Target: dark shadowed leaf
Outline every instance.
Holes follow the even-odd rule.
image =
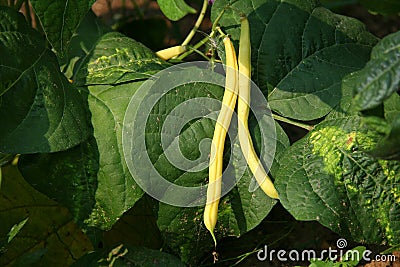
[[[0,114],[2,129],[0,133],[0,151],[10,153],[21,153],[53,152],[67,149],[78,144],[86,139],[89,133],[89,129],[84,104],[77,90],[68,81],[64,75],[60,72],[58,62],[54,54],[45,47],[45,41],[41,38],[40,34],[32,29],[27,25],[23,16],[12,9],[5,7],[0,7],[0,48],[2,56],[0,58]]]
[[[8,165],[2,168],[3,173],[0,195],[0,219],[1,223],[0,232],[0,236],[5,236],[10,229],[15,225],[25,219],[26,221],[23,226],[7,244],[4,253],[0,253],[0,266],[6,266],[9,264],[16,264],[16,266],[26,266],[35,263],[35,266],[68,266],[89,251],[93,249],[90,242],[73,221],[73,220],[67,209],[57,204],[57,203],[38,192],[26,183],[16,167]]]
[[[341,81],[344,76],[363,67],[368,60],[371,48],[376,42],[376,38],[366,31],[365,26],[355,19],[334,14],[328,10],[319,6],[318,2],[313,0],[295,0],[287,1],[265,0],[255,0],[237,1],[219,0],[214,3],[212,10],[212,16],[214,20],[225,6],[232,2],[232,9],[228,8],[220,22],[223,27],[235,40],[239,40],[240,24],[240,17],[237,10],[247,15],[250,23],[251,33],[253,77],[268,98],[271,108],[276,112],[284,116],[300,120],[310,120],[322,117],[329,113],[339,102],[341,98]]]
[[[373,49],[371,55],[371,59],[363,69],[357,73],[357,87],[355,88],[354,105],[360,110],[364,110],[373,108],[381,104],[384,100],[388,99],[391,95],[399,89],[400,81],[400,32],[397,32],[382,39]]]
[[[400,116],[397,116],[390,125],[391,127],[390,133],[382,140],[378,142],[375,148],[368,152],[369,153],[375,157],[384,159],[393,160],[391,159],[400,160]]]
[[[62,57],[67,50],[71,39],[76,30],[95,0],[83,0],[77,1],[59,0],[51,1],[31,0],[30,2],[41,23],[47,38],[57,53]]]

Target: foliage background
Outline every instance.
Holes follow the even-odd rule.
[[[29,216],[46,217],[42,214],[48,214],[47,205],[59,215],[66,213],[58,222],[55,216],[52,222],[40,222],[41,227],[52,225],[56,228],[39,230],[38,234],[44,233],[45,237],[26,237],[38,240],[55,238],[61,241],[60,248],[50,248],[56,251],[65,251],[62,255],[54,257],[54,262],[58,263],[64,257],[69,258],[64,262],[71,263],[85,252],[94,249],[98,251],[96,255],[92,254],[85,259],[93,263],[96,258],[103,258],[108,255],[108,251],[122,242],[131,250],[151,256],[151,251],[144,252],[137,248],[132,249],[128,246],[141,246],[145,247],[175,254],[179,250],[190,250],[190,246],[185,248],[173,243],[173,237],[163,236],[157,226],[156,216],[158,203],[145,196],[120,218],[116,224],[112,222],[100,222],[103,226],[111,226],[104,233],[90,227],[85,229],[93,242],[89,242],[85,237],[80,237],[81,233],[71,218],[83,224],[78,227],[83,227],[84,210],[78,210],[71,215],[66,209],[27,186],[12,166],[3,171],[3,175],[9,175],[17,183],[21,183],[26,189],[26,198],[23,192],[18,192],[18,199],[26,205],[43,205],[43,209],[29,210]],[[258,264],[253,250],[267,243],[271,248],[296,249],[314,248],[323,249],[334,245],[339,236],[315,222],[301,222],[294,219],[281,205],[277,203],[268,216],[255,228],[238,239],[229,237],[223,239],[220,244],[219,256],[227,262],[221,261],[221,265],[234,263],[243,259],[241,265]],[[156,50],[180,43],[197,16],[189,15],[179,22],[172,22],[163,17],[155,1],[119,2],[97,1],[93,7],[94,13],[98,15],[106,25],[145,44],[149,48]],[[340,3],[336,1],[325,1],[324,4],[336,12],[358,18],[366,23],[370,31],[380,38],[398,30],[400,23],[397,16],[371,15],[364,7],[351,1]],[[52,177],[56,178],[72,169],[76,170],[77,166],[68,166],[66,158],[61,152],[58,156],[49,158],[35,155],[23,157],[19,160],[25,165],[21,173],[35,177]],[[81,171],[83,176],[98,168],[95,161],[100,156],[93,152],[97,145],[91,139],[87,144],[76,147],[68,157],[87,163]],[[282,126],[289,135],[291,143],[304,136],[305,132],[282,122]],[[41,259],[46,250],[38,250],[22,257],[19,261],[34,262]],[[203,248],[204,254],[198,255],[200,264],[209,264],[212,260],[212,247]],[[107,93],[108,85],[87,88],[92,95],[103,95]],[[98,30],[91,36],[84,36],[94,28],[82,33],[83,37],[93,38],[110,30],[100,25],[92,25]],[[164,260],[173,266],[179,261],[175,258],[171,258],[166,254],[155,254],[155,258]],[[61,167],[49,173],[43,173],[44,168],[36,168],[50,163]],[[15,184],[4,183],[1,188],[6,192],[15,193]],[[77,199],[74,207],[84,202],[86,207],[93,208],[94,203],[86,203],[88,198]],[[141,256],[132,255],[121,257],[125,261],[136,262]],[[1,236],[6,236],[12,225],[2,224]],[[201,31],[208,32],[212,23],[207,20],[202,25]],[[116,34],[103,40],[106,47],[107,41],[118,37],[119,42],[124,38]],[[24,219],[19,222],[23,230],[29,232],[29,228],[23,228],[25,217],[19,213],[16,217]],[[60,190],[65,187],[65,182],[54,179],[51,183],[59,183]],[[123,253],[123,248],[113,253],[112,257],[119,258]],[[198,11],[202,1],[194,1],[193,5]],[[69,200],[56,199],[68,208]],[[64,73],[74,73],[73,69],[66,65]],[[372,250],[379,251],[387,247],[373,246]],[[29,181],[36,184],[38,190],[42,186],[39,181]],[[96,103],[90,100],[90,95],[83,100],[95,105]],[[122,85],[118,86],[122,93],[128,90]],[[95,188],[84,191],[94,195]],[[76,81],[87,78],[78,74]],[[6,199],[13,199],[17,196],[7,195]],[[79,245],[70,245],[80,239]],[[117,112],[119,107],[109,107]],[[67,237],[72,236],[67,244],[68,238],[63,238],[63,234]],[[94,218],[100,218],[99,214],[93,214]],[[41,229],[31,224],[32,229]],[[170,243],[166,247],[162,240]],[[70,47],[75,48],[73,39]],[[48,197],[57,199],[56,194]],[[359,244],[350,242],[349,246]],[[133,43],[134,50],[139,48]],[[92,220],[93,225],[100,223]],[[96,209],[101,215],[102,209]],[[280,265],[279,261],[272,264]],[[88,134],[82,132],[82,137]],[[202,39],[201,33],[197,38]],[[190,253],[183,251],[183,255]],[[18,243],[15,247],[22,246]],[[68,248],[72,246],[74,251]],[[18,250],[14,256],[18,255]]]

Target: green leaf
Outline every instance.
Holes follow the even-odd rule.
[[[29,217],[25,219],[18,223],[13,226],[8,234],[8,243],[10,243],[13,238],[17,235],[24,226],[28,220],[29,218]]]
[[[339,102],[341,98],[341,81],[344,76],[363,67],[369,58],[371,48],[376,42],[376,38],[366,31],[365,26],[354,19],[334,14],[328,10],[319,6],[316,1],[310,0],[305,1],[301,0],[280,1],[270,0],[245,0],[241,1],[233,1],[232,8],[227,8],[220,22],[224,29],[231,35],[233,40],[239,40],[240,19],[237,9],[248,16],[251,32],[253,78],[265,95],[269,95],[268,99],[271,107],[274,111],[284,116],[300,120],[310,120],[322,117],[329,113]],[[214,20],[230,1],[226,0],[220,0],[215,2],[212,8],[212,17]]]
[[[324,260],[311,259],[310,261],[311,265],[310,263],[309,267],[332,267],[334,266],[334,262],[329,260],[323,261]]]
[[[350,267],[353,266],[357,266],[358,264],[362,259],[363,255],[366,250],[366,247],[362,246],[358,246],[346,252],[341,260],[341,262],[345,263],[347,267],[348,266]]]
[[[286,160],[282,157],[284,152],[290,145],[289,139],[285,132],[279,124],[275,123],[276,130],[275,135],[275,140],[276,144],[275,153],[272,166],[271,165],[270,172],[274,178],[281,164],[281,162]],[[262,134],[260,130],[260,127],[255,120],[249,119],[249,126],[250,132],[252,136],[252,140],[254,140],[253,144],[258,155],[260,154],[261,146],[262,142],[261,138]],[[264,158],[264,162],[267,162],[268,159]]]
[[[372,12],[379,13],[385,15],[397,15],[400,11],[400,5],[399,1],[395,0],[384,0],[380,1],[372,0],[359,0],[359,2]]]
[[[372,156],[383,159],[391,160],[395,159],[396,160],[400,160],[400,114],[392,123],[390,133],[382,140],[377,143],[376,147],[369,151],[368,151]]]
[[[50,50],[46,49],[44,43],[39,34],[30,28],[21,14],[7,7],[0,7],[0,47],[2,54],[0,61],[0,74],[2,78],[0,84],[0,115],[2,126],[0,133],[0,151],[12,154],[20,153],[53,152],[67,149],[78,144],[87,138],[89,131],[83,102],[77,90],[71,85],[60,71],[56,57]]]
[[[67,50],[72,37],[82,20],[91,7],[95,0],[87,0],[75,1],[61,0],[49,1],[31,0],[30,2],[41,23],[47,38],[50,43],[61,58]]]
[[[101,22],[92,11],[89,11],[83,20],[76,32],[72,37],[68,51],[65,57],[65,61],[61,68],[67,77],[73,81],[76,81],[76,77],[77,72],[81,69],[87,59],[91,54],[96,47],[97,44],[103,35],[111,31],[112,30],[101,23]]]
[[[392,123],[396,118],[396,117],[400,116],[400,97],[399,95],[395,93],[384,102],[384,111],[386,120],[390,123]]]
[[[42,154],[24,155],[20,157],[18,164],[21,172],[25,179],[29,183],[36,189],[69,209],[76,223],[81,227],[85,227],[85,220],[89,219],[91,213],[92,213],[96,203],[96,193],[102,192],[102,188],[98,188],[99,154],[98,148],[95,139],[91,137],[89,140],[69,150],[50,154]]]
[[[383,137],[389,134],[391,129],[390,126],[383,118],[374,116],[364,116],[366,117],[362,117],[362,122],[371,132],[375,132],[377,136],[379,136]]]
[[[103,34],[89,54],[85,62],[80,67],[75,78],[78,85],[114,84],[150,78],[151,75],[161,70],[170,65],[156,56],[153,51],[138,42],[119,33],[113,32]]]
[[[185,266],[179,259],[174,256],[158,250],[155,250],[143,247],[126,245],[120,245],[113,249],[107,254],[107,251],[98,251],[89,253],[82,257],[70,267],[77,267],[84,266],[88,267],[107,266],[114,266],[118,267],[127,266],[133,266],[154,267],[158,266],[173,267],[181,267]]]
[[[127,105],[142,83],[141,79],[148,78],[153,73],[169,65],[157,58],[153,52],[136,41],[117,33],[111,33],[97,22],[91,14],[86,19],[89,25],[83,25],[78,29],[78,33],[73,39],[66,70],[77,84],[95,84],[87,87],[80,87],[82,95],[91,114],[90,119],[93,127],[92,136],[88,141],[72,149],[60,153],[44,155],[33,155],[22,157],[20,167],[30,183],[43,193],[52,197],[69,208],[77,223],[86,227],[93,226],[105,230],[110,230],[114,223],[142,197],[143,191],[135,182],[126,165],[122,147],[122,127]],[[72,59],[84,56],[82,61],[76,61]],[[87,35],[88,30],[93,35]],[[122,82],[124,84],[112,85]]]
[[[143,82],[132,82],[116,86],[106,85],[89,86],[87,97],[89,106],[92,116],[91,120],[94,130],[93,135],[98,146],[99,156],[98,187],[103,189],[96,192],[101,208],[95,219],[105,216],[103,214],[108,214],[109,220],[103,222],[102,229],[109,229],[122,214],[130,208],[140,199],[143,194],[142,190],[135,182],[127,168],[123,152],[122,143],[122,127],[125,114],[129,101]]]
[[[90,111],[93,128],[93,137],[86,142],[71,150],[54,154],[42,155],[33,155],[22,158],[20,167],[30,183],[47,195],[54,197],[70,209],[78,223],[97,227],[105,230],[110,229],[122,214],[133,206],[142,196],[143,192],[133,179],[125,163],[122,146],[122,126],[126,108],[131,98],[142,82],[133,82],[116,86],[108,85],[91,86],[87,88],[86,96]],[[49,179],[55,183],[49,185]]]
[[[387,36],[380,41],[373,49],[371,55],[371,59],[365,67],[361,71],[357,73],[357,77],[358,85],[355,89],[356,94],[354,97],[354,105],[360,110],[364,110],[373,108],[381,104],[385,100],[389,98],[399,87],[400,83],[400,32],[398,32]]]
[[[159,5],[161,10],[167,18],[174,21],[178,21],[179,20],[188,14],[192,14],[197,13],[195,9],[186,4],[184,0],[157,0],[158,5]]]
[[[23,75],[28,74],[30,70],[41,57],[46,52],[44,42],[38,33],[28,26],[23,15],[10,8],[0,6],[0,12],[1,16],[0,23],[0,45],[2,53],[0,69],[1,78],[0,97],[13,88],[20,81],[29,82],[29,75]]]
[[[400,224],[398,219],[400,215],[399,195],[400,163],[395,161],[376,160],[364,153],[375,145],[381,134],[369,130],[361,125],[361,117],[353,116],[324,120],[304,138],[297,142],[286,151],[284,155],[286,159],[279,170],[275,181],[282,205],[298,220],[315,220],[346,238],[360,242],[388,244],[395,244],[399,242],[400,232]]]
[[[1,223],[0,232],[0,236],[5,236],[11,227],[26,218],[28,218],[23,227],[14,237],[6,247],[4,253],[0,255],[0,266],[15,265],[34,262],[38,265],[43,266],[68,266],[87,252],[93,249],[90,242],[73,221],[67,209],[58,205],[58,204],[36,191],[25,182],[15,166],[8,166],[2,168],[3,174],[3,179],[0,194],[0,219]]]

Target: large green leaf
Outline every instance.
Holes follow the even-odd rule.
[[[381,135],[362,126],[360,116],[349,116],[324,121],[304,138],[297,142],[284,153],[285,160],[282,164],[276,178],[276,184],[282,205],[298,220],[315,220],[346,238],[360,242],[390,244],[399,243],[400,239],[400,193],[400,166],[399,162],[393,161],[377,160],[369,156],[364,151],[371,149]]]
[[[156,0],[159,5],[161,10],[168,19],[175,21],[179,20],[191,12],[192,14],[196,13],[196,10],[186,4],[184,0]]]
[[[234,40],[239,40],[240,18],[237,9],[247,15],[251,26],[252,62],[255,81],[263,91],[266,96],[269,92],[269,104],[273,110],[287,117],[302,120],[309,120],[322,117],[331,111],[339,102],[341,98],[341,81],[344,76],[363,67],[369,58],[370,50],[377,40],[365,28],[362,24],[354,19],[334,14],[328,10],[319,6],[315,0],[292,0],[288,1],[266,0],[249,0],[237,1],[219,0],[214,3],[212,10],[212,18],[215,19],[225,6],[232,2],[232,9],[227,8],[220,22],[226,31],[231,34]]]
[[[354,98],[354,104],[361,110],[370,109],[377,106],[387,99],[399,88],[400,82],[400,32],[397,32],[382,39],[373,49],[371,55],[371,59],[365,67],[365,68],[357,73],[358,85],[355,89],[356,94]]]
[[[73,82],[84,84],[91,83],[95,84],[85,87],[80,87],[82,95],[87,103],[93,128],[92,137],[86,142],[73,149],[60,153],[45,155],[32,155],[22,158],[20,166],[28,181],[39,190],[61,202],[69,208],[80,225],[95,226],[101,229],[110,229],[123,213],[132,207],[142,197],[143,192],[133,179],[126,165],[122,147],[122,125],[127,106],[130,100],[142,83],[141,79],[148,78],[150,74],[168,65],[156,57],[153,52],[136,41],[117,33],[110,33],[102,34],[107,31],[89,16],[87,19],[92,26],[82,26],[72,41],[74,46],[68,58],[73,58],[77,55],[85,55],[84,60],[78,62],[71,59],[68,74],[77,79]],[[88,27],[93,29],[93,34],[90,38],[84,34]],[[119,53],[123,50],[128,53],[123,56]],[[53,185],[48,183],[48,179],[54,181]],[[122,42],[125,46],[119,51]],[[121,82],[125,82],[117,85],[109,85]],[[85,72],[90,76],[84,77]]]
[[[400,116],[400,96],[397,94],[393,94],[391,97],[384,102],[384,113],[386,120],[390,123],[394,121],[394,119]]]
[[[133,82],[116,86],[106,85],[88,86],[88,100],[89,108],[92,114],[91,120],[94,130],[93,135],[96,140],[99,152],[98,188],[103,190],[97,192],[97,198],[102,209],[98,216],[102,216],[101,213],[105,212],[109,214],[110,220],[101,228],[109,228],[123,213],[134,205],[137,200],[139,200],[143,193],[142,189],[135,183],[127,167],[123,153],[122,142],[122,129],[125,112],[131,98],[140,86],[142,82]]]
[[[13,236],[9,235],[9,241],[4,250],[0,252],[0,266],[7,266],[15,264],[21,266],[68,266],[89,251],[93,249],[90,242],[73,221],[67,209],[61,206],[35,190],[26,183],[15,166],[10,165],[2,168],[3,174],[0,195],[0,236],[4,236],[12,229],[10,233],[15,232],[17,227],[19,231]]]
[[[67,149],[78,144],[88,137],[88,126],[83,102],[78,92],[67,80],[59,70],[59,66],[55,55],[45,47],[45,43],[37,32],[33,30],[27,25],[23,16],[12,9],[5,7],[0,7],[0,49],[2,55],[0,59],[0,115],[2,128],[0,132],[0,151],[10,153],[22,153],[53,152]]]
[[[142,82],[134,82],[115,86],[105,85],[90,86],[82,94],[86,95],[90,111],[93,128],[93,137],[76,148],[60,153],[45,155],[32,155],[22,159],[20,166],[28,181],[44,193],[55,198],[66,206],[70,208],[76,219],[80,224],[84,223],[89,226],[95,226],[102,229],[110,229],[120,216],[134,205],[142,196],[143,192],[133,179],[126,165],[122,148],[122,126],[126,108],[131,98]],[[49,179],[54,181],[54,184],[48,184]],[[62,180],[59,175],[63,176]]]
[[[75,1],[61,0],[49,1],[31,0],[30,3],[32,4],[33,8],[41,23],[47,38],[55,50],[61,57],[67,50],[72,37],[82,20],[91,7],[95,0],[85,0]]]
[[[82,63],[75,77],[76,83],[80,85],[107,84],[113,84],[149,78],[153,74],[169,66],[166,62],[156,57],[154,52],[140,43],[119,33],[113,32],[103,34],[94,47],[87,56],[86,61]]]
[[[393,121],[391,125],[391,129],[390,132],[384,139],[377,143],[376,147],[372,149],[372,150],[368,152],[375,157],[386,159],[393,159],[400,160],[400,115],[398,115]]]

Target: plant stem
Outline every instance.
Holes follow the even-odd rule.
[[[272,114],[273,118],[279,121],[280,121],[296,126],[307,130],[310,131],[314,129],[314,126],[305,124],[303,123],[291,120],[276,114]]]
[[[201,51],[196,48],[192,47],[193,48],[188,48],[195,52],[201,56],[206,60],[207,60],[207,61],[211,59],[209,58]]]
[[[186,57],[188,56],[197,50],[202,46],[208,42],[209,38],[208,36],[204,38],[201,41],[196,44],[190,49],[186,52],[177,57],[177,59],[182,60]]]
[[[259,247],[265,242],[267,238],[266,238],[261,242],[259,242],[254,250],[244,254],[239,260],[232,265],[230,266],[236,266],[246,258],[251,255],[263,249]],[[276,243],[282,240],[288,236],[292,232],[294,228],[294,224],[292,224],[292,225],[289,230],[289,231],[284,234],[277,239],[270,243],[268,246],[272,246]]]
[[[205,44],[207,43],[210,38],[213,38],[217,30],[220,31],[219,27],[218,29],[217,27],[218,23],[228,6],[226,6],[219,14],[217,18],[215,20],[212,27],[212,30],[209,36],[207,36],[204,38],[199,42],[193,46],[193,48],[179,56],[177,59],[182,60],[186,57],[188,56]]]
[[[219,22],[226,10],[229,6],[230,5],[226,5],[222,11],[220,12],[218,16],[213,23],[212,30],[213,31],[215,31],[217,27]]]
[[[208,4],[208,0],[203,0],[203,5],[201,9],[200,14],[194,26],[184,41],[183,40],[182,46],[184,46],[188,45],[190,41],[191,41],[201,24],[204,18],[207,8]]]

